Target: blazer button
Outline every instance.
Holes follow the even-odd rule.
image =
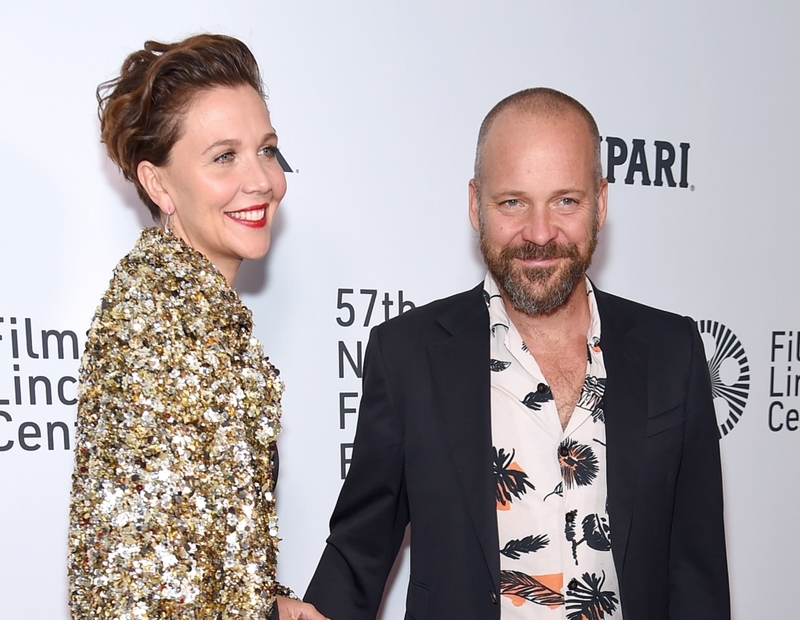
[[[539,383],[537,387],[537,392],[541,393],[545,393],[548,389],[548,386],[544,383]]]
[[[558,449],[558,454],[563,457],[567,457],[569,454],[569,450],[567,446],[562,444]]]
[[[497,604],[498,601],[497,596],[494,590],[490,590],[489,592],[490,598],[493,604]]]

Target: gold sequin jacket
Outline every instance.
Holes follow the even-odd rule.
[[[70,603],[74,620],[115,618],[121,620],[267,618],[277,593],[291,594],[275,583],[278,538],[274,496],[273,461],[279,425],[282,384],[252,333],[251,314],[220,273],[205,257],[169,233],[147,228],[129,254],[118,265],[91,325],[80,371],[76,452],[70,512],[69,551]]]

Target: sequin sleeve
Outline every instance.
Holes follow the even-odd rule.
[[[150,255],[147,262],[123,261],[93,321],[81,367],[78,427],[70,525],[70,601],[74,620],[105,618],[134,619],[267,618],[276,594],[277,526],[273,490],[271,455],[279,428],[280,381],[252,335],[249,313],[215,272],[193,264],[175,278],[175,255],[162,273],[149,273],[160,265]]]

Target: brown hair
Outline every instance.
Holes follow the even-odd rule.
[[[256,60],[246,45],[237,39],[225,35],[201,34],[170,44],[146,41],[143,49],[130,54],[123,63],[119,77],[101,84],[97,90],[102,140],[111,159],[118,165],[126,179],[134,184],[140,197],[157,221],[160,216],[159,207],[150,198],[138,179],[137,168],[141,161],[148,161],[157,166],[168,164],[171,148],[181,136],[181,119],[194,98],[200,92],[219,86],[230,87],[250,85],[264,98],[264,90]]]
[[[601,150],[601,143],[597,125],[591,113],[578,101],[566,94],[553,89],[540,87],[522,90],[503,99],[492,108],[483,121],[479,131],[474,170],[474,177],[476,184],[480,184],[484,142],[493,123],[499,115],[507,109],[513,109],[523,114],[536,115],[559,115],[569,110],[575,112],[585,120],[595,148],[595,175],[598,188],[602,177]]]

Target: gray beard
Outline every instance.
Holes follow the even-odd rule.
[[[482,220],[481,218],[480,235],[480,245],[483,256],[489,270],[504,295],[515,309],[530,316],[537,316],[551,313],[565,304],[577,285],[584,277],[591,263],[593,254],[597,244],[597,224],[594,222],[590,243],[584,255],[575,244],[559,245],[552,241],[543,246],[530,243],[520,246],[504,248],[495,254],[488,246]],[[558,267],[551,267],[542,269],[528,268],[514,268],[513,258],[532,259],[564,258],[568,261],[566,267],[557,275]],[[533,287],[540,282],[545,288],[539,292]]]
[[[571,269],[557,279],[547,288],[538,295],[528,288],[528,284],[543,281],[552,276],[555,270],[551,268],[543,270],[525,270],[521,272],[510,270],[500,273],[491,272],[493,276],[506,297],[515,309],[528,315],[533,316],[548,314],[556,310],[565,304],[575,288],[585,275],[584,271]]]

